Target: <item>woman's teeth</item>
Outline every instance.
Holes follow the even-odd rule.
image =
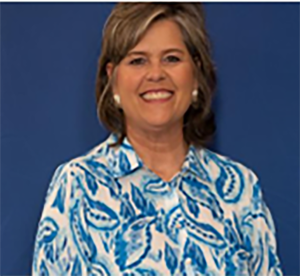
[[[154,93],[148,92],[150,93],[147,93],[141,96],[145,99],[148,100],[165,99],[166,99],[172,96],[172,93],[168,92],[152,92]]]

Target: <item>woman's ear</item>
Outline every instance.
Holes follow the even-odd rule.
[[[194,61],[198,70],[199,69],[201,68],[201,62],[199,57],[197,55],[194,59]]]
[[[194,84],[194,90],[198,90],[199,86],[197,78],[196,77]]]
[[[198,89],[199,85],[198,76],[199,71],[200,73],[201,66],[201,62],[199,57],[197,56],[194,57],[194,61],[196,68],[195,67],[196,72],[195,70],[196,75],[195,78],[194,89]]]
[[[113,69],[113,65],[110,61],[108,64],[107,62],[106,68],[106,72],[108,76],[109,80],[112,76]]]

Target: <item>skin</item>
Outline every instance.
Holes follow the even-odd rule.
[[[170,181],[180,169],[188,150],[188,145],[185,143],[182,130],[183,126],[183,117],[192,102],[192,91],[198,87],[198,83],[194,72],[195,66],[191,57],[183,41],[181,32],[177,24],[171,20],[161,20],[153,24],[147,31],[140,41],[127,55],[119,64],[116,68],[115,77],[113,87],[113,93],[120,95],[121,107],[124,110],[127,134],[127,137],[137,153],[143,161],[144,165],[166,181]],[[162,88],[172,90],[174,93],[172,99],[163,103],[146,103],[139,95],[146,90]],[[108,76],[111,77],[114,67],[113,63],[108,63],[106,68]]]

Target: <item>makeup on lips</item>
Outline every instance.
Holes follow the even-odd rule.
[[[164,89],[154,89],[152,90],[147,90],[147,91],[140,94],[140,96],[145,102],[150,103],[161,103],[169,101],[173,96],[174,92],[170,90]]]

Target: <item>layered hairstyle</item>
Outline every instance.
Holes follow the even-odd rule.
[[[198,98],[196,102],[190,106],[184,115],[183,132],[184,138],[187,143],[197,146],[203,146],[210,141],[214,134],[216,129],[214,114],[211,107],[214,92],[216,88],[216,69],[212,60],[211,53],[211,43],[205,27],[205,21],[202,3],[130,3],[120,2],[114,7],[103,28],[102,39],[101,54],[99,59],[96,86],[97,115],[99,119],[108,130],[118,135],[118,140],[114,145],[120,145],[123,139],[126,135],[125,116],[124,112],[115,105],[112,90],[114,78],[115,68],[126,56],[129,51],[137,45],[151,25],[153,23],[159,20],[169,19],[177,23],[181,31],[184,42],[193,60],[199,85],[198,88]],[[106,66],[110,61],[114,67],[111,79],[107,76]],[[201,66],[196,65],[198,60]]]

